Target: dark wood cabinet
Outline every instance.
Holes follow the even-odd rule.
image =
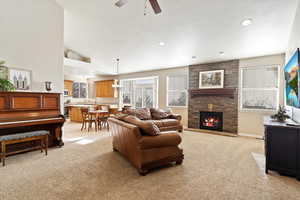
[[[291,126],[286,123],[281,123],[272,121],[270,117],[264,117],[265,135],[265,142],[266,164],[266,173],[268,173],[268,170],[272,170],[276,171],[282,175],[294,176],[300,181],[300,126]]]

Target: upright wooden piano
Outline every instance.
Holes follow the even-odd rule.
[[[50,132],[49,141],[49,145],[50,147],[63,145],[62,136],[62,127],[65,121],[64,115],[61,115],[60,97],[60,93],[45,93],[23,92],[0,92],[0,135],[5,135],[37,130],[47,130]],[[28,143],[11,145],[13,146],[9,147],[13,150],[25,148],[35,145],[32,141]]]

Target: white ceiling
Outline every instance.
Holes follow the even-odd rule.
[[[114,3],[118,0],[57,0],[65,9],[65,46],[91,58],[96,72],[113,73],[116,66],[115,58],[120,57],[120,73],[124,73],[188,65],[197,63],[258,56],[281,53],[286,50],[289,35],[296,10],[297,0],[166,0],[158,0],[163,11],[160,15],[154,15],[150,4],[147,10],[148,15],[144,16],[144,0],[128,0],[128,4],[121,8],[115,7]],[[247,27],[241,26],[241,21],[247,18],[253,18],[253,24]],[[219,55],[219,51],[225,51],[224,57]],[[160,41],[165,42],[165,46],[159,46]],[[192,59],[191,56],[197,56],[197,59]]]

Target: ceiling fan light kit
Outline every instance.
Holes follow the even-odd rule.
[[[153,9],[155,14],[158,14],[162,12],[162,11],[159,4],[157,0],[147,0],[146,1],[147,4],[147,1],[149,1]],[[128,0],[120,0],[116,2],[115,5],[116,6],[120,8],[124,6],[124,5],[128,3]]]
[[[116,2],[115,5],[120,8],[121,7],[128,3],[128,0],[120,0]]]

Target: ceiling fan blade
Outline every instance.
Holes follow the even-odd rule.
[[[125,5],[126,3],[127,5],[128,0],[120,0],[115,3],[115,4],[117,7],[121,7]]]
[[[150,3],[155,13],[156,14],[162,13],[160,12],[162,11],[159,4],[157,0],[149,0]]]

